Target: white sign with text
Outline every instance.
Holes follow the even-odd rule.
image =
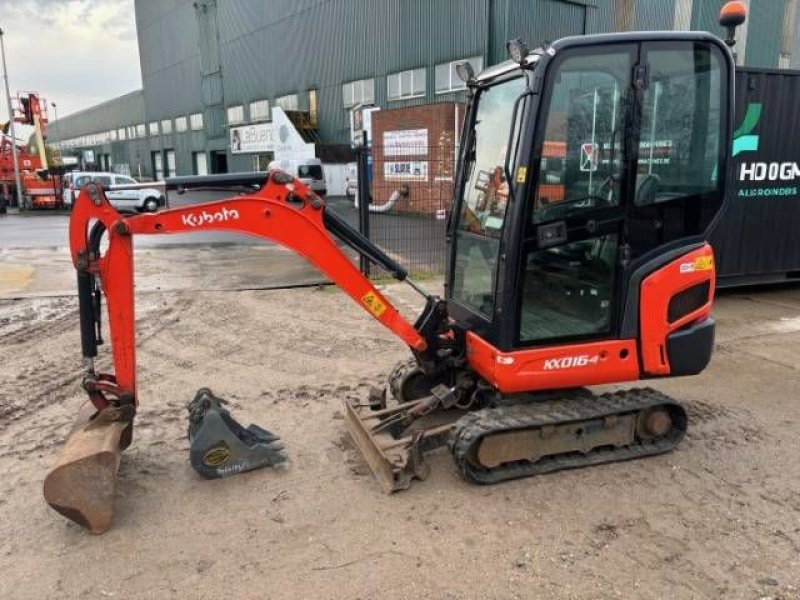
[[[232,154],[259,153],[273,152],[275,160],[303,158],[311,158],[315,156],[315,145],[311,143],[306,143],[284,111],[279,107],[272,107],[272,122],[230,127],[230,145]]]
[[[415,129],[413,130],[405,130],[385,131],[383,134],[384,156],[403,156],[424,155],[428,154],[428,129]]]

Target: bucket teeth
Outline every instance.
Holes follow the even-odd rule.
[[[91,418],[93,407],[88,402],[81,410],[78,421],[69,436],[54,466],[45,478],[43,489],[46,501],[55,510],[69,519],[85,527],[95,534],[103,533],[110,527],[113,515],[116,478],[120,462],[120,447],[122,442],[130,437],[131,422],[129,413],[114,407],[103,409]]]

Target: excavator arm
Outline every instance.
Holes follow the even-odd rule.
[[[223,231],[243,233],[278,243],[306,258],[365,310],[408,345],[421,364],[435,364],[442,324],[447,320],[442,300],[426,294],[427,303],[415,326],[405,320],[386,297],[355,266],[332,237],[337,237],[400,280],[406,280],[421,292],[408,278],[404,269],[334,213],[326,210],[324,202],[302,182],[281,171],[266,174],[174,178],[166,184],[173,189],[245,189],[252,192],[220,201],[172,209],[153,214],[121,215],[108,201],[100,184],[87,183],[76,202],[70,219],[69,236],[72,259],[77,272],[82,352],[85,363],[84,388],[89,396],[54,468],[48,474],[44,483],[44,497],[54,509],[98,534],[108,529],[111,523],[120,451],[130,444],[137,404],[133,237],[137,235]],[[96,373],[94,363],[102,337],[103,297],[107,304],[108,328],[114,368],[112,373]],[[101,248],[101,241],[107,237],[108,243]]]
[[[89,361],[96,357],[98,343],[102,343],[100,328],[101,300],[105,297],[108,309],[110,339],[115,371],[113,375],[96,376],[90,364],[85,385],[92,401],[99,410],[113,403],[137,404],[136,387],[135,318],[133,275],[133,236],[138,235],[223,231],[243,233],[275,242],[303,256],[344,291],[360,306],[406,343],[414,352],[424,352],[428,346],[426,339],[354,265],[333,239],[332,232],[388,270],[399,279],[406,279],[406,271],[335,214],[326,210],[324,202],[301,182],[282,172],[273,171],[262,188],[254,193],[209,203],[126,217],[116,211],[106,198],[101,187],[93,183],[84,187],[72,214],[69,233],[72,259],[78,275],[83,357]],[[105,232],[108,237],[108,249],[101,254],[100,241]]]

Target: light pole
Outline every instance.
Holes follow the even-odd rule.
[[[15,124],[9,88],[7,67],[6,64],[4,44],[4,30],[0,27],[0,54],[2,58],[3,73],[10,126],[10,130],[12,141],[12,153],[16,188],[17,204],[20,209],[22,208],[22,189],[17,151],[15,129]]]
[[[56,144],[58,152],[59,163],[63,168],[63,160],[61,147],[60,124],[58,121],[57,106],[55,102],[50,102],[54,112],[55,121],[57,125],[56,132]]]

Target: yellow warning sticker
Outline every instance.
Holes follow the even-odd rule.
[[[694,262],[694,267],[695,271],[707,271],[713,269],[713,256],[708,255],[696,258]]]
[[[522,184],[526,182],[527,174],[527,167],[523,166],[519,166],[517,171],[516,182]]]
[[[370,313],[371,313],[376,317],[380,317],[385,311],[387,307],[374,292],[370,291],[362,297],[361,301]]]

